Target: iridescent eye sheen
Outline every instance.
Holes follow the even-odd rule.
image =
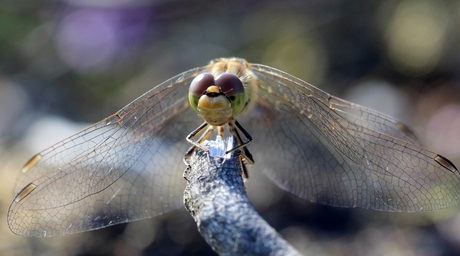
[[[218,77],[216,78],[215,82],[217,86],[219,86],[224,94],[229,97],[244,93],[244,89],[243,85],[241,81],[236,75],[228,73],[223,73]]]
[[[214,76],[210,73],[205,72],[207,73],[202,73],[195,77],[192,81],[189,88],[189,93],[194,95],[197,96],[201,96],[206,91],[209,86],[215,85]]]

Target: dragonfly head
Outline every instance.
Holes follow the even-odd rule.
[[[237,76],[229,73],[223,73],[215,79],[213,75],[207,72],[201,74],[194,78],[190,85],[189,92],[189,102],[192,108],[207,122],[212,125],[222,125],[228,122],[229,118],[236,114],[240,113],[246,105],[248,98],[241,81]]]

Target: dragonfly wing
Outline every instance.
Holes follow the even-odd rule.
[[[283,189],[309,201],[340,207],[356,207],[388,211],[410,211],[435,210],[457,205],[460,201],[460,175],[454,165],[447,159],[423,148],[412,131],[407,126],[391,117],[367,108],[334,97],[305,82],[279,70],[261,65],[252,65],[253,71],[259,80],[257,107],[241,123],[245,126],[249,123],[248,131],[253,133],[254,142],[250,147],[256,162],[255,166],[263,169],[273,181]]]
[[[196,75],[202,72],[205,68],[197,68],[178,75],[155,87],[113,115],[52,146],[33,157],[24,167],[19,177],[15,190],[16,196],[9,209],[8,222],[12,231],[17,234],[27,236],[54,236],[96,229],[116,224],[154,216],[180,207],[185,183],[181,173],[184,169],[182,158],[188,146],[185,140],[186,135],[198,126],[201,121],[187,104],[188,84]]]

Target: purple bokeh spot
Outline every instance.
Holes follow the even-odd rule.
[[[61,20],[56,36],[56,43],[57,49],[63,61],[73,68],[82,71],[87,71],[94,68],[103,69],[110,64],[123,53],[137,47],[148,32],[151,15],[151,11],[148,7],[130,8],[111,8],[69,7]]]

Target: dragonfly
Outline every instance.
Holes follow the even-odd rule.
[[[211,61],[208,65],[189,70],[175,76],[156,86],[114,114],[63,140],[33,156],[22,168],[15,187],[15,195],[8,213],[8,224],[13,233],[24,236],[55,236],[87,231],[159,215],[181,207],[185,181],[182,176],[184,153],[189,154],[217,130],[218,136],[234,136],[243,167],[254,162],[249,171],[262,171],[277,185],[284,190],[308,201],[337,207],[360,208],[394,212],[433,211],[460,204],[460,173],[453,163],[443,156],[424,148],[409,126],[392,117],[333,96],[298,78],[277,69],[259,64],[251,64],[241,58],[221,58]],[[223,104],[223,112],[207,114],[202,111],[208,104],[198,102],[207,97]],[[229,86],[218,78],[223,75],[230,77]],[[216,121],[227,111],[226,118]],[[249,151],[249,142],[253,156]]]

